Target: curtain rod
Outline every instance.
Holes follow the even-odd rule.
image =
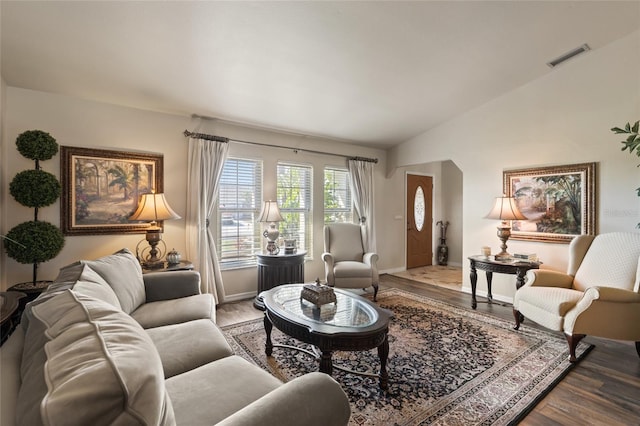
[[[305,152],[317,154],[337,156],[353,160],[368,162],[371,162],[377,164],[379,159],[375,158],[370,158],[354,156],[350,156],[341,154],[312,150],[301,148],[296,148],[278,145],[272,145],[263,143],[226,138],[224,137],[199,133],[195,133],[185,130],[183,134],[186,137],[200,138],[201,139],[226,143],[230,141],[238,143],[262,146],[274,148],[293,150],[294,153],[300,152]]]

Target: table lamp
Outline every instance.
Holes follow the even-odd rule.
[[[495,255],[495,260],[507,260],[511,258],[511,256],[507,251],[507,241],[511,235],[511,225],[510,221],[515,220],[527,220],[527,217],[520,212],[517,206],[516,200],[512,197],[508,197],[504,195],[500,197],[496,197],[494,206],[490,212],[485,217],[489,219],[501,220],[501,224],[497,228],[497,235],[501,242],[501,252]]]
[[[162,228],[157,225],[158,221],[174,219],[180,219],[179,215],[171,209],[163,193],[155,194],[154,192],[141,195],[136,211],[128,218],[131,220],[150,221],[150,225],[146,230],[146,240],[150,246],[138,253],[138,247],[136,247],[136,254],[143,267],[147,269],[156,269],[164,267],[164,261],[162,261],[163,253],[157,248],[162,239]]]
[[[268,241],[266,248],[266,250],[270,255],[278,254],[279,248],[275,242],[279,236],[279,231],[275,223],[284,220],[277,205],[277,201],[265,201],[261,212],[258,218],[258,222],[269,222],[269,227],[264,231],[263,235]]]

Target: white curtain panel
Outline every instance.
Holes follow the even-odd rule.
[[[364,247],[367,252],[376,252],[376,238],[374,230],[374,207],[373,162],[352,159],[348,159],[348,166],[350,187],[355,208],[360,218],[360,222],[362,230]]]
[[[219,183],[225,161],[227,157],[229,145],[227,142],[219,142],[202,139],[189,138],[186,229],[186,245],[187,255],[201,275],[201,292],[212,294],[217,303],[223,303],[225,295],[220,267],[217,255],[216,246],[212,231],[215,222],[214,211],[218,199]]]

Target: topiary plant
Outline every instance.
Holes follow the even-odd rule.
[[[640,158],[640,137],[639,133],[640,125],[640,120],[631,125],[630,123],[626,123],[625,128],[615,127],[610,130],[616,134],[625,134],[629,135],[626,139],[621,142],[624,146],[620,149],[624,151],[628,149],[631,155],[635,150],[636,155]],[[640,198],[640,187],[636,189],[637,194]],[[640,222],[635,226],[640,229]],[[640,167],[640,164],[637,166]]]
[[[37,281],[37,269],[39,264],[47,261],[58,255],[64,245],[64,237],[60,229],[51,223],[38,220],[38,212],[39,208],[51,205],[61,196],[61,186],[57,178],[52,174],[42,170],[39,162],[52,158],[58,151],[58,145],[56,141],[49,133],[38,130],[30,130],[19,135],[16,141],[17,150],[25,157],[35,161],[35,169],[19,172],[10,183],[10,194],[23,206],[34,208],[34,220],[21,223],[10,230],[7,234],[5,248],[9,257],[23,264],[33,263],[33,286]]]

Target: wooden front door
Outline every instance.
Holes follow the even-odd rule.
[[[407,233],[406,237],[407,249],[406,269],[423,266],[432,265],[432,200],[433,178],[429,176],[407,174],[407,192],[406,196],[407,202],[406,210],[407,224]]]

